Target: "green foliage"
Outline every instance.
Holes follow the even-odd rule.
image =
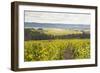
[[[25,33],[24,31],[24,37],[25,41],[32,40],[45,40],[54,39],[52,40],[57,39],[80,39],[78,38],[83,39],[89,39],[90,38],[90,34],[89,31],[85,30],[84,31],[80,30],[64,29],[55,29],[57,28],[53,29],[55,28],[49,29],[44,29],[38,28],[40,29],[24,29]]]
[[[57,60],[72,59],[83,59],[90,58],[90,40],[88,39],[57,39],[55,40],[37,40],[29,41],[25,41],[24,46],[25,47],[24,54],[24,60],[27,61],[42,61],[53,60]],[[68,57],[66,56],[69,55]]]

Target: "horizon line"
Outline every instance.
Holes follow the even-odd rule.
[[[58,23],[54,22],[56,23],[49,22],[51,23],[47,23],[37,22],[23,22],[26,23],[33,23],[40,24],[38,23],[43,24],[72,24],[70,23]],[[75,23],[78,25],[91,25],[89,24],[79,24]]]

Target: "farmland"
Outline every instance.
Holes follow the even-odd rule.
[[[24,50],[24,60],[27,61],[43,61],[54,60],[75,59],[85,59],[90,58],[90,36],[89,31],[82,31],[76,30],[60,29],[24,29],[24,41],[25,39],[24,45],[25,49]]]

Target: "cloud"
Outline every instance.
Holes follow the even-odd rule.
[[[90,14],[76,13],[72,13],[66,12],[67,13],[63,12],[65,13],[55,12],[44,12],[34,11],[36,12],[32,11],[25,11],[25,22],[32,22],[45,23],[57,23],[70,24],[90,24],[90,20],[91,16]]]

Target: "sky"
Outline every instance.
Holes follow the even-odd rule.
[[[36,11],[25,11],[24,16],[25,14],[25,19],[24,17],[26,23],[27,22],[32,22],[45,23],[55,23],[68,24],[80,24],[89,25],[90,23],[91,14],[87,13],[88,14],[84,13],[78,13],[64,12],[63,13],[59,12],[46,12],[40,11],[42,12]]]

